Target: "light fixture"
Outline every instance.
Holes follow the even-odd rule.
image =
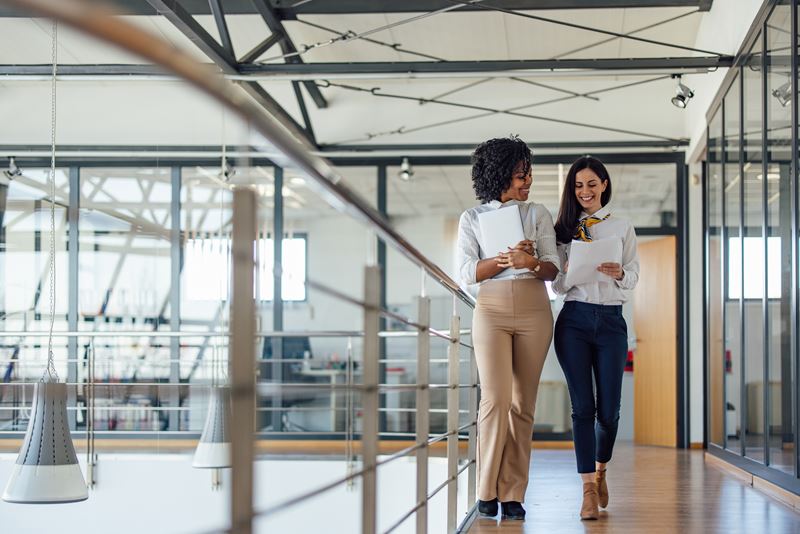
[[[231,467],[231,442],[228,427],[231,416],[230,388],[223,385],[225,381],[222,360],[222,346],[225,339],[221,336],[219,342],[213,349],[211,360],[211,384],[209,405],[204,428],[194,454],[192,466],[196,468],[204,468],[217,469]],[[222,244],[227,241],[222,238],[225,226],[223,204],[224,187],[220,187],[219,255],[225,259],[226,266],[225,271],[230,272],[228,262],[230,255],[228,248]],[[226,157],[226,145],[223,131],[221,167],[224,173],[228,167]],[[220,295],[227,297],[229,293],[225,277],[220,277]],[[212,487],[219,488],[221,479],[218,471],[214,471],[212,477]],[[224,330],[224,314],[220,314],[220,331]],[[224,174],[226,180],[230,175]]]
[[[676,89],[676,95],[672,97],[671,101],[673,105],[679,108],[686,108],[689,100],[694,96],[694,92],[688,87],[681,83],[681,75],[673,75],[672,78],[677,79],[678,83]]]
[[[223,386],[212,386],[209,407],[203,431],[194,455],[192,466],[196,468],[226,468],[231,466],[231,443],[230,436],[226,422],[231,417],[230,388]]]
[[[399,177],[404,181],[410,181],[414,174],[414,171],[407,157],[404,157],[401,162],[400,169]]]
[[[40,381],[34,385],[33,401],[25,437],[23,443],[2,497],[6,502],[32,504],[63,503],[82,501],[88,499],[88,491],[75,452],[70,433],[66,407],[67,397],[67,385],[59,381],[54,361],[53,344],[53,331],[55,312],[56,278],[55,267],[55,198],[56,100],[57,24],[54,20],[52,30],[52,57],[53,73],[51,79],[51,161],[49,177],[50,193],[50,261],[49,265],[50,283],[49,314],[50,319],[47,352],[47,366]]]
[[[791,101],[791,81],[787,81],[787,82],[777,88],[772,90],[772,94],[778,101],[782,107],[786,107]]]
[[[14,156],[8,158],[8,169],[2,172],[9,180],[22,175],[21,171],[16,163]]]
[[[31,504],[79,502],[88,499],[88,493],[69,432],[66,404],[67,398],[67,383],[41,381],[35,384],[31,414],[23,444],[2,498],[6,502]]]

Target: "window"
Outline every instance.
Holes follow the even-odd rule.
[[[768,298],[773,299],[781,298],[781,263],[781,237],[768,237],[767,242]],[[729,264],[728,299],[740,299],[742,278],[741,264],[742,258],[742,246],[739,238],[729,238],[728,255]],[[763,295],[764,280],[763,263],[755,261],[748,268],[748,275],[744,281],[744,299],[761,299]],[[762,237],[744,237],[744,247],[745,261],[749,258],[758,258],[762,256],[764,243]]]
[[[226,300],[228,295],[230,238],[224,237],[196,237],[186,241],[184,256],[184,266],[185,276],[184,295],[187,300],[204,301]],[[282,276],[282,300],[287,301],[304,301],[306,297],[306,236],[295,236],[282,240],[283,269]],[[258,264],[256,278],[259,282],[258,287],[260,300],[268,301],[273,299],[272,275],[274,262],[273,249],[273,240],[269,238],[260,238],[258,244]]]

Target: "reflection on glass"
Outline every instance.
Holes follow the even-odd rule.
[[[723,434],[725,413],[723,383],[725,372],[722,321],[723,286],[722,213],[722,112],[720,107],[709,125],[707,184],[708,198],[707,214],[708,218],[708,304],[707,317],[708,325],[707,340],[708,344],[709,396],[709,441],[720,446],[724,446]]]
[[[777,242],[779,260],[777,285],[783,288],[795,287],[791,274],[791,228],[792,224],[791,201],[791,100],[789,51],[791,44],[791,7],[780,1],[768,19],[766,40],[768,60],[767,81],[767,141],[768,147],[767,204],[767,230],[769,239]],[[789,291],[776,292],[777,296],[773,301],[773,279],[770,265],[770,301],[768,307],[768,362],[767,399],[769,455],[769,466],[794,475],[794,415],[792,392],[796,386],[793,380],[794,367],[791,349],[791,300]]]
[[[0,327],[4,331],[47,331],[49,327],[51,279],[49,275],[50,259],[50,169],[23,168],[10,181],[0,172]],[[4,383],[0,389],[0,430],[26,430],[32,389],[14,383],[38,381],[42,376],[47,362],[47,338],[4,338],[0,344],[0,374]],[[56,273],[54,330],[66,330],[68,308],[67,211],[64,207],[68,202],[69,193],[68,170],[58,168],[54,176],[56,188],[55,223],[55,265]],[[67,345],[65,339],[54,338],[53,346],[56,371],[63,381],[67,374]]]
[[[171,185],[169,168],[82,168],[80,175],[79,322],[78,329],[86,331],[106,331],[169,330],[170,260],[170,229],[172,225],[170,214]],[[179,413],[168,407],[178,407],[184,392],[154,385],[169,382],[171,371],[171,346],[166,339],[121,336],[97,338],[93,344],[95,363],[95,380],[110,384],[95,388],[97,410],[95,422],[97,430],[166,430],[171,420],[176,431]],[[85,362],[91,350],[88,337],[80,346],[78,358]],[[87,381],[87,365],[79,365],[79,380]],[[79,394],[78,404],[85,402]]]
[[[725,383],[727,448],[736,453],[741,455],[742,417],[743,413],[741,380],[742,374],[741,325],[741,302],[726,293],[725,298]],[[726,245],[733,241],[741,240],[741,192],[742,184],[739,161],[740,138],[739,89],[738,77],[732,84],[724,101],[724,193],[725,213],[724,222]],[[735,270],[741,273],[741,263],[734,267],[728,255],[725,272],[726,280],[730,280]]]
[[[743,86],[744,116],[742,121],[744,146],[743,177],[743,239],[731,239],[731,282],[734,278],[736,266],[741,265],[738,293],[744,292],[743,308],[744,316],[744,346],[743,356],[745,419],[745,455],[760,462],[764,461],[765,420],[764,413],[764,307],[766,248],[763,226],[764,211],[763,204],[765,185],[762,149],[762,77],[761,40],[760,35],[744,60],[743,73]],[[757,287],[758,299],[748,296],[754,293],[753,286]],[[734,256],[736,252],[745,256],[737,261]],[[738,298],[735,293],[729,292],[730,299]]]

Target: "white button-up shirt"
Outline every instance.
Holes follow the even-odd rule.
[[[495,200],[467,210],[460,216],[458,238],[458,257],[457,262],[460,280],[463,285],[472,285],[478,283],[476,279],[476,268],[480,260],[495,257],[499,251],[485,251],[481,245],[481,233],[478,216],[481,213],[518,204],[522,223],[523,234],[526,239],[534,241],[536,254],[540,262],[551,262],[559,269],[559,257],[556,246],[556,239],[552,217],[547,208],[540,204],[530,203],[511,200],[504,203]],[[535,273],[528,271],[514,275],[511,269],[505,269],[493,277],[492,280],[535,277]]]
[[[638,281],[639,275],[639,263],[636,234],[632,223],[626,219],[617,218],[612,215],[607,219],[593,225],[588,230],[593,239],[600,239],[618,237],[622,239],[623,247],[621,262],[624,274],[621,280],[610,280],[606,282],[597,282],[567,287],[565,280],[567,276],[563,273],[559,273],[552,285],[553,290],[560,294],[565,294],[565,301],[579,301],[593,304],[610,305],[620,305],[627,301],[630,290],[634,289]],[[558,245],[558,252],[563,264],[568,261],[571,243]],[[592,215],[601,219],[610,213],[608,207],[603,207]],[[589,216],[585,212],[580,215],[581,220]]]

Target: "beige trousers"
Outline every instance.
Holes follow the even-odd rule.
[[[528,482],[535,403],[540,376],[553,334],[553,318],[550,303],[544,283],[536,278],[487,281],[481,285],[473,318],[472,337],[479,372],[481,393],[478,421],[478,448],[477,452],[478,496],[479,500],[491,500],[496,497],[502,502],[514,501],[523,502]]]

